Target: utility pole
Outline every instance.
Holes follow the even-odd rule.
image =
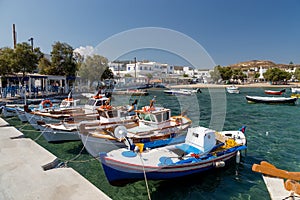
[[[136,63],[137,65],[136,57],[134,57],[135,67],[134,66],[135,72],[135,83],[136,81]]]
[[[32,51],[33,53],[33,38],[32,37],[27,40],[31,42]]]
[[[15,24],[13,24],[13,40],[14,50],[16,47],[16,42],[17,44],[16,40],[16,37]]]

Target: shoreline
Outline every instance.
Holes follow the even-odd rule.
[[[198,84],[181,85],[177,85],[169,86],[169,88],[225,88],[229,86],[234,85],[240,88],[287,88],[296,87],[300,86],[300,83],[291,83],[287,85],[271,85],[268,83],[260,83],[242,84],[225,84],[227,85],[221,84],[206,84],[200,83]]]

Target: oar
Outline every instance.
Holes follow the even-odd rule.
[[[253,164],[252,169],[252,171],[261,173],[272,176],[285,179],[297,180],[298,182],[300,179],[300,172],[289,172],[284,170],[278,169],[274,166],[266,162],[267,163],[263,163],[263,165]]]
[[[285,181],[284,185],[286,190],[290,191],[294,191],[296,194],[300,195],[300,183],[297,182],[289,179]]]

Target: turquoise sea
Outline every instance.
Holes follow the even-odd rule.
[[[167,96],[161,91],[149,91],[150,95],[145,97],[133,97],[117,96],[113,97],[112,104],[117,105],[126,104],[131,102],[135,99],[139,99],[139,107],[149,104],[149,100],[156,95],[156,105],[161,105],[172,109],[173,115],[177,115],[184,111],[193,121],[193,126],[199,125],[214,128],[219,131],[220,126],[223,130],[234,130],[239,128],[243,125],[247,126],[246,133],[248,144],[248,149],[242,155],[241,163],[237,165],[233,162],[232,166],[228,166],[217,170],[209,171],[189,177],[167,181],[148,181],[151,199],[223,199],[243,199],[266,200],[270,199],[266,187],[260,174],[251,171],[252,164],[265,160],[275,165],[276,167],[290,171],[300,171],[300,124],[300,100],[294,105],[282,105],[250,104],[245,100],[245,95],[264,95],[264,88],[241,88],[241,94],[226,94],[224,90],[216,89],[201,89],[203,92],[193,97],[181,97]],[[85,150],[81,142],[54,143],[47,143],[38,131],[33,130],[28,124],[22,124],[17,118],[5,119],[25,134],[25,136],[31,138],[58,157],[62,161],[67,162],[67,166],[73,168],[113,199],[148,199],[145,181],[134,182],[122,187],[111,186],[107,181],[100,163],[98,160],[92,158]],[[287,97],[291,93],[288,89]]]

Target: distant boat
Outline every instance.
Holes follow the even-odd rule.
[[[127,90],[119,90],[113,91],[113,94],[116,95],[124,95],[139,96],[148,96],[149,94],[146,90],[138,89],[129,89]]]
[[[295,104],[295,103],[297,99],[298,98],[282,97],[271,97],[255,96],[248,96],[247,94],[246,98],[248,102],[258,103],[262,103],[277,104]]]
[[[285,89],[279,91],[271,90],[267,90],[263,91],[266,93],[264,94],[275,95],[281,95],[287,90]]]
[[[164,90],[164,93],[171,95],[182,95],[189,96],[196,93],[201,93],[201,92],[200,88],[196,88],[198,89],[178,89]]]
[[[298,87],[293,87],[295,88],[291,88],[291,92],[295,94],[300,94],[300,88]]]
[[[176,178],[190,175],[206,171],[211,169],[223,167],[227,164],[229,160],[237,156],[241,156],[239,151],[246,149],[246,138],[243,132],[244,128],[240,131],[235,131],[217,132],[204,127],[189,128],[184,142],[159,148],[149,149],[145,148],[142,143],[135,144],[135,147],[129,151],[128,148],[121,148],[105,153],[107,152],[100,153],[100,159],[106,176],[111,185],[141,180],[145,178],[149,180],[160,180]]]
[[[238,94],[240,93],[239,88],[234,85],[232,86],[230,86],[226,87],[227,92],[233,94],[233,93]]]

